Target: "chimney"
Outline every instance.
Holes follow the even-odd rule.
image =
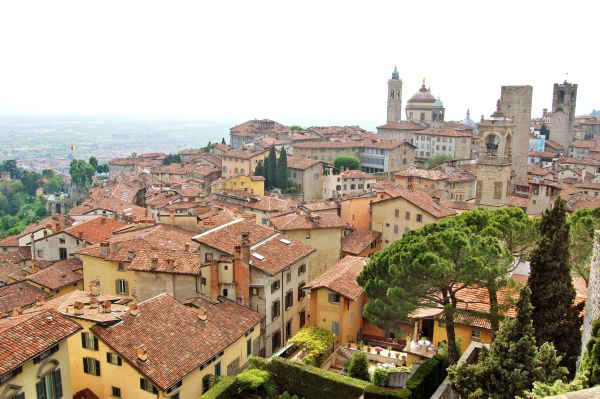
[[[206,308],[201,307],[197,309],[197,316],[200,321],[206,322],[207,320],[207,313],[205,309]]]
[[[175,225],[175,209],[173,208],[169,208],[169,224],[171,225]]]
[[[104,256],[108,255],[110,251],[109,247],[109,243],[105,241],[104,241],[100,243],[100,246],[99,251],[100,255],[104,255]]]
[[[168,272],[172,272],[174,268],[174,259],[166,259],[166,271]]]
[[[136,317],[139,315],[139,312],[137,304],[131,304],[129,307],[129,312],[131,316]]]
[[[12,310],[12,316],[15,317],[13,316],[18,316],[23,314],[23,310],[21,308],[17,307]]]
[[[49,223],[45,225],[45,227],[47,230],[51,230],[52,229],[52,225]]]
[[[48,232],[45,228],[43,232],[44,237],[47,237],[48,236]]]
[[[61,224],[57,222],[56,224],[55,222],[55,230],[53,231],[57,232],[61,231]]]
[[[219,289],[219,265],[217,259],[211,259],[210,262],[210,301],[213,303],[217,303],[218,299]]]
[[[83,240],[83,233],[84,232],[80,231],[78,233],[78,238],[79,240]]]
[[[153,257],[151,260],[151,268],[152,270],[156,270],[158,267],[158,259],[157,257]]]
[[[135,255],[135,250],[129,250],[128,253],[128,261],[130,261],[130,262],[134,259]]]
[[[92,296],[96,297],[100,295],[100,281],[96,279],[92,280],[91,280],[89,285],[90,293]]]
[[[106,225],[106,219],[105,217],[101,217],[101,225]]]
[[[45,299],[43,295],[38,295],[36,298],[36,306],[39,306],[37,307],[44,305],[45,301]]]
[[[146,346],[143,344],[142,344],[138,346],[137,345],[136,350],[138,360],[142,362],[146,362],[148,359],[148,352]]]
[[[236,245],[233,264],[234,278],[236,286],[236,299],[239,304],[245,306],[250,306],[250,284],[249,261],[250,251],[249,240],[243,240],[241,241],[247,245]]]
[[[92,297],[90,300],[90,309],[97,309],[98,307],[99,302],[97,298],[96,297]]]
[[[111,302],[107,300],[103,302],[102,301],[101,308],[101,312],[104,313],[111,313]]]
[[[190,248],[190,244],[189,243],[185,243],[184,246],[184,250],[187,252],[189,252]]]
[[[249,240],[250,233],[248,232],[242,232],[241,249],[241,258],[242,262],[248,264],[250,260],[250,238]]]
[[[84,303],[82,302],[77,302],[79,301],[75,302],[73,306],[75,316],[76,315],[83,315],[84,311]]]

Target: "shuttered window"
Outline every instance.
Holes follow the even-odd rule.
[[[62,398],[63,394],[62,387],[62,383],[60,369],[56,369],[44,375],[36,384],[37,399],[57,399]]]
[[[94,350],[98,351],[98,341],[97,337],[90,333],[84,332],[82,334],[81,332],[82,347],[87,349]]]
[[[98,360],[91,358],[83,358],[83,363],[84,373],[93,375],[98,376],[100,376],[100,363]]]
[[[116,286],[115,290],[118,295],[128,295],[129,293],[128,281],[123,279],[117,279],[115,282]]]

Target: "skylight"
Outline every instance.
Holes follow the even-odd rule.
[[[257,253],[252,253],[252,256],[260,260],[264,260],[265,258],[265,257]]]
[[[285,244],[289,245],[291,244],[291,240],[285,238],[281,238],[283,239],[280,239],[280,243],[281,242]]]

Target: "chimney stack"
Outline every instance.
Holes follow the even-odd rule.
[[[243,235],[242,241],[243,245],[236,245],[233,264],[234,279],[236,286],[236,299],[239,304],[245,306],[250,306],[250,279],[249,266],[250,248],[248,236]]]
[[[205,322],[207,321],[207,314],[206,310],[202,307],[201,307],[197,309],[197,315],[199,320]]]
[[[131,316],[137,317],[139,314],[139,312],[137,304],[131,304],[129,307],[129,312]]]
[[[185,243],[184,246],[184,250],[187,252],[189,252],[190,248],[190,244],[189,243]]]
[[[174,268],[174,259],[166,259],[166,271],[168,272],[172,272]]]
[[[104,241],[100,243],[100,246],[99,251],[100,255],[104,255],[104,256],[108,255],[110,251],[109,248],[109,243],[105,241]]]
[[[101,303],[101,309],[102,313],[111,313],[111,302],[107,300]]]
[[[34,237],[34,233],[31,233],[30,237],[31,239],[31,250],[32,260],[36,260],[36,255],[37,257],[36,250],[35,241]],[[46,232],[45,230],[44,232]]]
[[[134,259],[135,255],[135,250],[129,250],[128,253],[128,261],[130,261],[130,262]]]
[[[241,244],[241,258],[242,262],[248,264],[250,260],[250,238],[249,240],[250,233],[248,232],[242,232],[241,237],[242,235]]]
[[[175,225],[175,209],[173,208],[169,208],[169,224],[171,225]]]
[[[61,231],[61,225],[58,221],[56,224],[55,222],[55,232],[57,232]]]
[[[101,224],[104,225],[106,224],[106,219],[105,217],[101,217]]]
[[[17,307],[12,310],[12,314],[13,318],[14,316],[18,316],[23,314],[23,310],[19,307]]]
[[[48,232],[45,228],[43,232],[44,237],[47,237],[48,236]]]
[[[218,299],[219,289],[219,265],[217,259],[211,259],[210,262],[210,301],[213,303],[217,303]]]
[[[89,284],[90,294],[94,297],[96,297],[100,295],[100,281],[96,279],[92,280],[91,280]]]
[[[45,299],[43,295],[40,295],[36,296],[36,306],[38,307],[44,305],[45,301]]]
[[[90,300],[90,309],[97,309],[98,307],[99,301],[96,297],[92,297]]]
[[[148,352],[146,346],[143,344],[142,344],[138,346],[137,345],[136,350],[137,356],[139,361],[144,362],[146,362],[148,359]]]
[[[78,234],[78,238],[79,240],[83,240],[83,231],[79,231]]]
[[[152,270],[156,270],[158,267],[158,259],[157,257],[153,257],[151,260],[151,268]]]
[[[82,302],[76,301],[73,306],[75,316],[76,315],[83,315],[84,311],[84,303]]]

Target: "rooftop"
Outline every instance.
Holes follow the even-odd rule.
[[[83,281],[83,273],[76,270],[82,270],[83,266],[82,261],[77,258],[70,258],[70,259],[58,261],[43,269],[27,276],[27,280],[53,290],[78,282]]]
[[[368,258],[351,256],[346,256],[340,260],[331,268],[315,279],[306,284],[304,288],[313,290],[323,287],[338,293],[351,300],[356,300],[362,293],[363,289],[356,280],[357,276],[361,273],[368,261]]]
[[[137,252],[135,257],[128,267],[128,270],[136,271],[166,273],[179,274],[196,275],[200,275],[200,267],[202,262],[201,255],[196,252],[193,253],[181,251],[157,250],[141,250]]]
[[[127,223],[118,220],[114,218],[99,217],[91,220],[78,223],[64,230],[64,232],[78,238],[82,238],[87,242],[91,244],[96,244],[110,237],[114,232],[127,225]]]
[[[28,307],[35,303],[39,295],[45,298],[50,295],[42,290],[41,290],[26,282],[21,281],[0,287],[0,317],[8,313],[17,308],[23,308]]]
[[[380,237],[382,233],[372,230],[356,230],[342,238],[341,245],[341,251],[347,253],[354,255],[358,255]]]
[[[299,209],[297,211],[277,216],[271,217],[270,220],[272,226],[281,231],[298,230],[322,229],[329,228],[342,228],[346,226],[346,224],[337,214],[329,213],[316,213]]]

